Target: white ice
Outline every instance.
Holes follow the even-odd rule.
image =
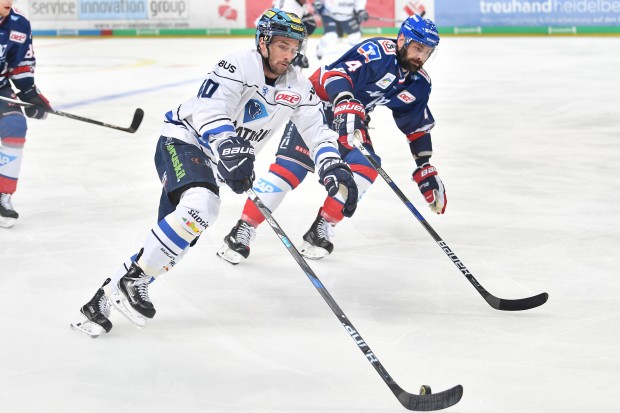
[[[380,177],[367,193],[354,218],[338,225],[334,255],[310,265],[398,384],[413,393],[426,383],[436,392],[461,383],[465,390],[463,400],[448,412],[552,413],[619,412],[620,375],[620,103],[620,37],[538,37],[464,38],[446,37],[428,68],[434,83],[431,106],[436,122],[433,160],[447,189],[449,203],[445,216],[432,215],[410,178],[413,164],[406,142],[383,107],[372,113],[371,134],[386,171],[486,289],[503,299],[550,293],[547,305],[519,314],[491,309]],[[149,288],[158,315],[141,331],[115,313],[111,333],[94,340],[69,329],[80,308],[127,257],[136,252],[156,217],[160,188],[152,160],[164,113],[197,91],[203,77],[228,51],[254,46],[251,38],[210,39],[198,38],[151,39],[35,38],[38,86],[58,109],[127,127],[134,109],[141,107],[147,112],[142,127],[133,135],[51,115],[44,121],[30,120],[25,162],[14,204],[21,215],[14,229],[0,230],[0,412],[244,412],[402,412],[402,408],[271,229],[261,226],[249,260],[234,267],[216,258],[215,251],[239,215],[245,197],[224,190],[221,216],[180,265]],[[313,175],[274,213],[277,220],[298,246],[325,196]],[[265,171],[275,153],[275,138],[258,159],[257,172]],[[312,56],[317,38],[309,43],[312,69],[320,63]]]

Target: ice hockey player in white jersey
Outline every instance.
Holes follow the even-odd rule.
[[[176,265],[205,229],[214,224],[220,209],[220,186],[228,185],[236,194],[242,194],[253,186],[255,155],[274,134],[290,120],[295,122],[319,171],[320,180],[330,195],[342,197],[344,215],[351,216],[355,210],[357,202],[357,189],[350,168],[342,160],[337,148],[338,136],[326,123],[322,104],[309,81],[290,65],[303,51],[306,41],[306,31],[298,15],[271,8],[264,12],[257,25],[255,49],[233,53],[223,58],[207,76],[196,95],[167,113],[156,150],[155,165],[163,187],[160,201],[158,221],[149,231],[140,251],[123,264],[114,276],[107,279],[80,311],[84,317],[70,326],[93,337],[111,331],[110,304],[137,325],[143,326],[156,312],[148,293],[149,283]],[[339,194],[340,185],[346,187],[346,200]]]
[[[295,14],[301,17],[303,23],[306,29],[307,35],[308,36],[312,35],[317,26],[314,14],[309,10],[306,4],[308,0],[274,0],[272,7]],[[299,69],[309,68],[309,63],[306,55],[302,55],[292,64],[295,66],[301,68]]]
[[[369,18],[366,8],[367,0],[315,0],[313,4],[315,10],[321,17],[324,30],[324,34],[321,38],[316,51],[318,59],[322,59],[327,47],[336,43],[339,38],[347,34],[348,46],[352,46],[358,43],[361,39],[362,35],[360,25]]]

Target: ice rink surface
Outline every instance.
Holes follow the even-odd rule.
[[[336,227],[335,254],[310,265],[398,384],[412,393],[425,383],[437,391],[462,383],[465,396],[450,412],[554,413],[619,412],[620,375],[620,103],[620,37],[446,38],[428,68],[434,84],[430,105],[436,119],[433,161],[446,187],[449,202],[445,216],[432,215],[410,178],[414,164],[405,141],[385,107],[372,112],[371,134],[386,171],[487,290],[502,298],[520,298],[548,291],[548,304],[520,314],[491,309],[380,177],[364,198],[354,218]],[[221,216],[175,270],[159,278],[149,289],[158,315],[141,331],[114,312],[112,333],[93,340],[68,328],[105,278],[140,247],[147,230],[155,223],[160,187],[152,160],[164,112],[196,93],[202,78],[227,52],[253,46],[253,39],[138,39],[36,38],[37,84],[57,109],[128,127],[135,108],[146,110],[143,126],[133,135],[51,115],[44,121],[30,120],[24,165],[14,204],[21,216],[13,230],[0,229],[0,411],[5,412],[149,412],[311,413],[317,412],[405,412],[268,225],[260,227],[249,260],[234,267],[215,257],[216,249],[239,216],[245,198],[224,189]],[[325,196],[314,175],[309,177],[275,213],[275,218],[298,246]],[[264,172],[275,154],[275,138],[258,157],[257,173]],[[313,53],[317,38],[308,45],[312,69],[319,64]]]

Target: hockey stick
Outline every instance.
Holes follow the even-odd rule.
[[[355,131],[354,145],[372,165],[398,196],[432,237],[439,246],[491,307],[497,310],[510,311],[519,311],[531,309],[542,305],[548,300],[548,293],[542,293],[535,296],[519,299],[505,299],[496,297],[485,289],[476,279],[446,243],[441,238],[424,218],[407,198],[363,145],[359,131]]]
[[[143,120],[144,112],[141,108],[135,110],[131,124],[127,128],[106,123],[61,111],[57,110],[47,110],[47,112],[57,115],[84,122],[131,133],[135,133]],[[33,104],[1,96],[0,95],[0,100],[6,101],[19,106],[26,107],[34,106]]]
[[[299,265],[342,324],[347,332],[352,338],[399,401],[407,409],[417,411],[432,411],[447,408],[459,402],[463,393],[463,387],[459,385],[445,391],[434,394],[429,394],[421,389],[420,395],[409,393],[403,390],[386,371],[376,356],[318,278],[306,261],[286,235],[262,201],[253,189],[245,191],[254,204],[259,210],[279,238]],[[428,386],[422,386],[423,389],[428,389]]]

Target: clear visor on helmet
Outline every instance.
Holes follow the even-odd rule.
[[[407,51],[410,56],[415,56],[424,62],[432,55],[435,50],[435,48],[423,44],[409,38],[405,38],[405,47],[407,47]]]
[[[305,30],[304,26],[291,24],[290,26],[282,25],[277,23],[271,22],[268,28],[263,32],[268,38],[266,41],[267,45],[277,43],[277,45],[282,51],[295,53],[295,55],[304,54],[306,47],[306,41]],[[276,42],[274,38],[278,37],[278,36],[297,41],[298,42],[286,42],[285,39],[279,39],[283,41]]]

